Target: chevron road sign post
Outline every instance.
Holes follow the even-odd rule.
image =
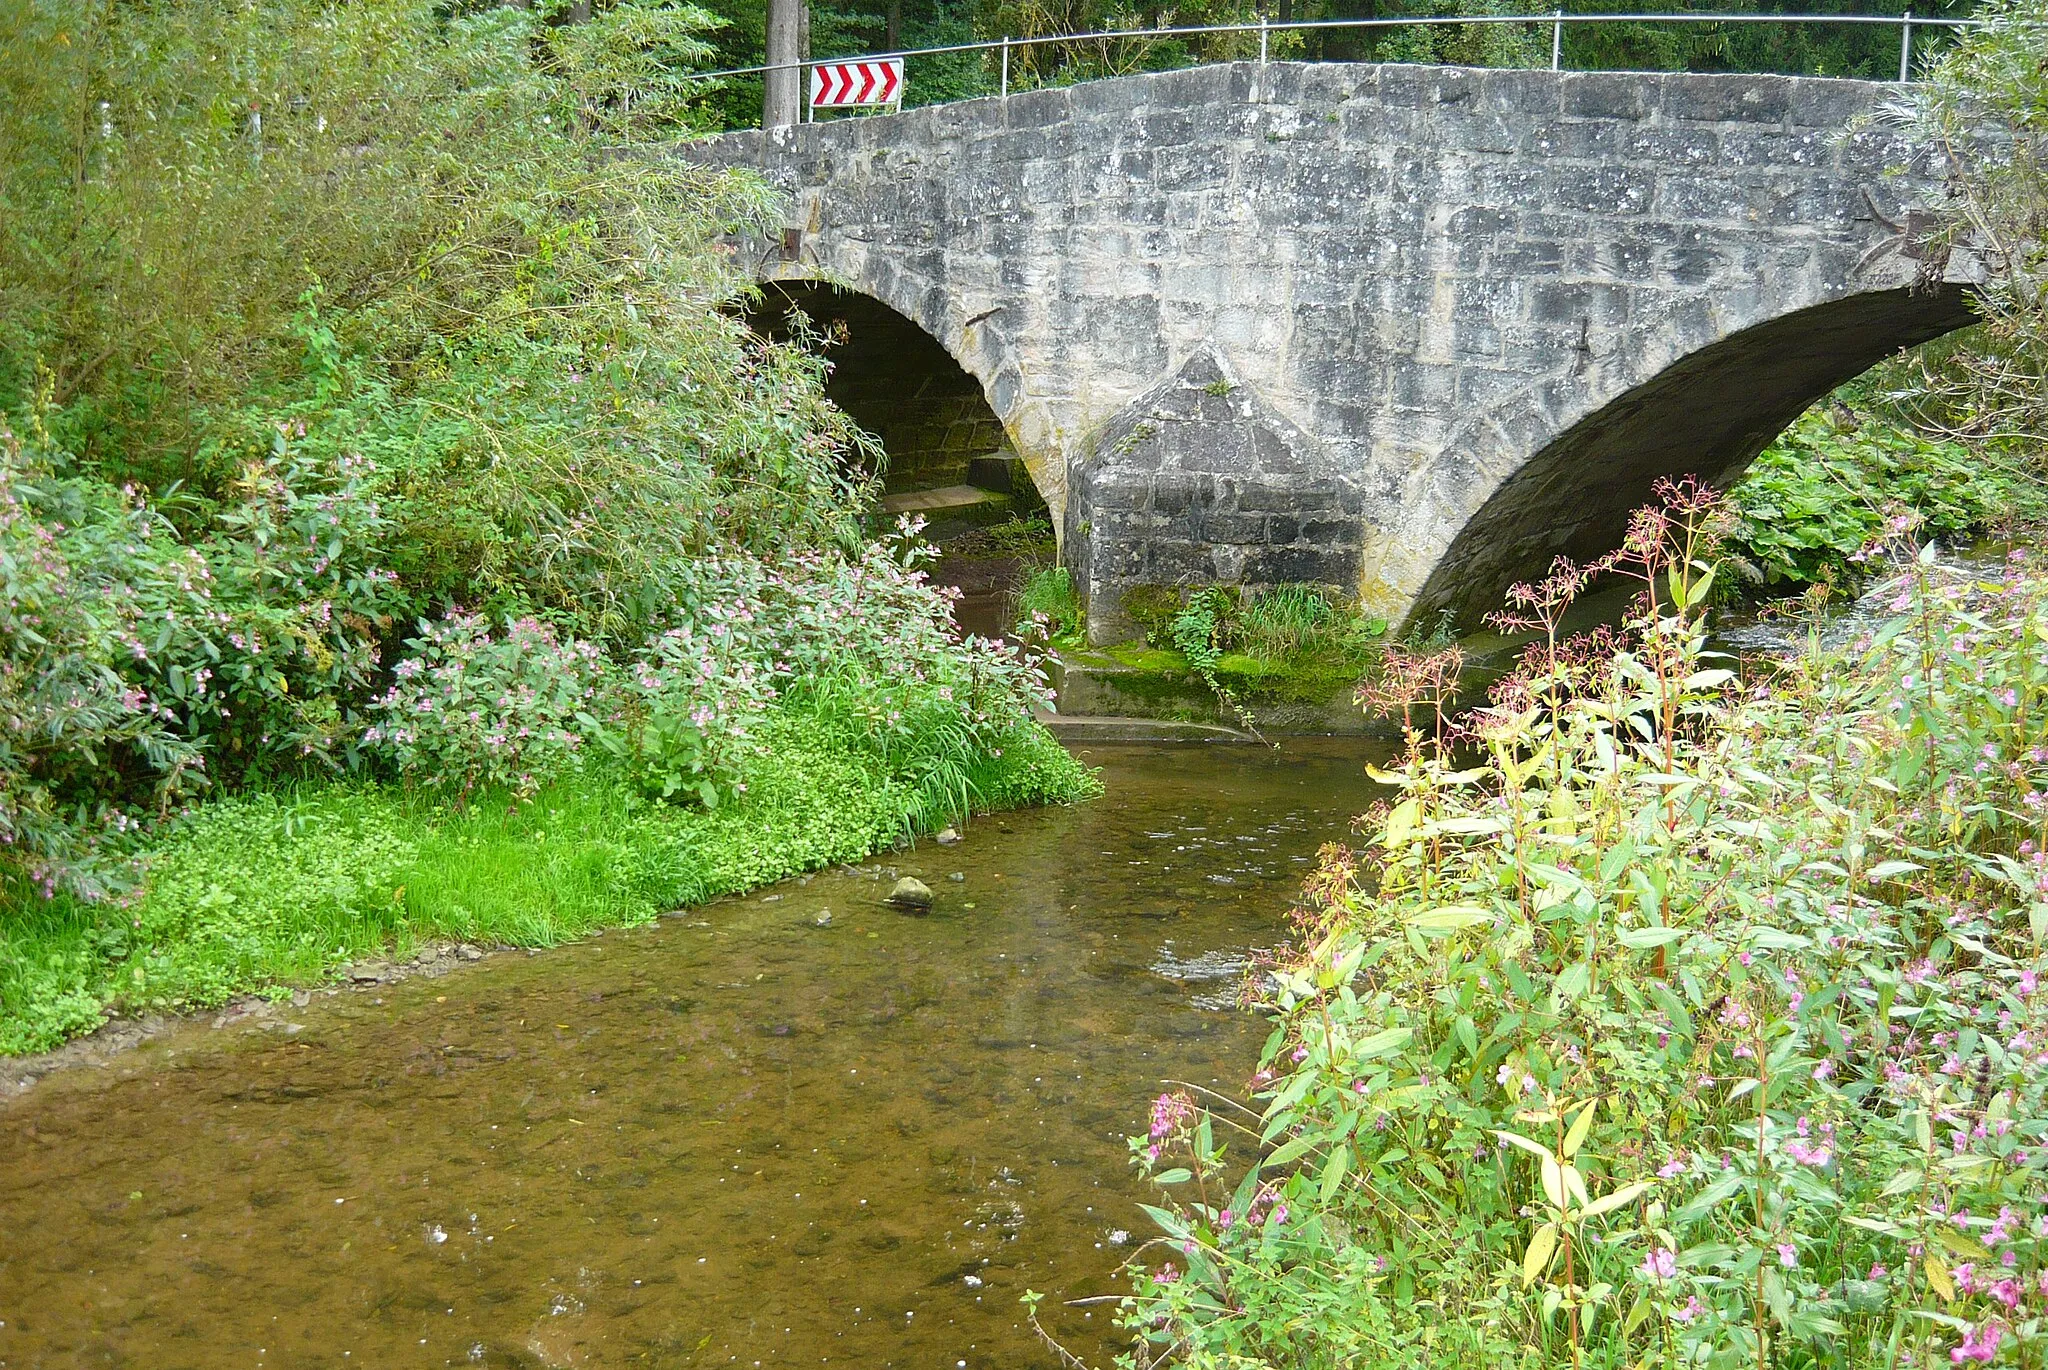
[[[812,109],[900,105],[904,88],[904,65],[902,57],[820,63],[811,67],[809,102]]]

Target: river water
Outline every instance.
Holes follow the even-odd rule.
[[[541,954],[503,953],[450,975],[323,997],[256,1023],[181,1028],[105,1065],[58,1072],[0,1112],[0,1367],[684,1366],[1053,1367],[1016,1303],[1027,1286],[1048,1294],[1048,1321],[1075,1351],[1101,1364],[1116,1351],[1112,1306],[1062,1303],[1121,1290],[1115,1269],[1147,1232],[1125,1147],[1165,1079],[1240,1091],[1266,1028],[1231,1005],[1246,957],[1282,937],[1286,911],[1320,843],[1339,839],[1376,794],[1362,769],[1374,743],[1303,738],[1283,747],[1088,747],[1109,791],[1093,804],[981,819],[959,845],[905,851]],[[881,904],[894,869],[931,882],[939,905],[921,918]]]

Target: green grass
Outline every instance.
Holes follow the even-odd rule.
[[[604,927],[644,923],[667,911],[836,862],[856,860],[951,818],[929,791],[801,718],[782,718],[739,803],[714,811],[653,803],[620,778],[593,772],[554,785],[523,806],[493,793],[459,810],[434,792],[352,782],[237,796],[204,806],[163,833],[151,852],[147,885],[125,907],[16,895],[0,916],[0,1054],[41,1051],[99,1025],[110,1012],[203,1010],[246,992],[288,993],[290,987],[321,982],[352,961],[385,954],[408,955],[422,942],[454,938],[487,945],[550,946]],[[997,809],[1086,797],[1097,789],[1090,774],[1033,724],[965,767],[976,809]]]
[[[1085,626],[1078,598],[1068,570],[1064,567],[1054,566],[1033,571],[1017,589],[1013,620],[1020,628],[1027,626],[1035,615],[1042,614],[1047,619],[1051,636],[1056,639],[1070,638],[1080,633]]]
[[[1346,695],[1372,669],[1386,645],[1387,623],[1341,610],[1321,586],[1280,585],[1238,594],[1214,595],[1207,602],[1221,625],[1212,630],[1224,643],[1212,669],[1217,684],[1247,703],[1323,704]],[[1186,654],[1169,646],[1171,617],[1182,599],[1178,592],[1137,598],[1134,616],[1150,628],[1147,638],[1097,649],[1100,656],[1177,686],[1199,676]]]

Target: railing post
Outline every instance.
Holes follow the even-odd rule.
[[[1911,10],[1907,10],[1903,15],[1902,28],[1902,39],[1899,78],[1900,83],[1909,82],[1913,23]]]
[[[1263,66],[1268,62],[1268,16],[1262,11],[1260,15],[1259,26],[1259,63]]]
[[[1001,52],[1001,70],[999,92],[1001,96],[1006,97],[1008,92],[1010,59],[1010,39],[1007,35],[1002,39]]]
[[[1555,72],[1561,70],[1563,19],[1564,10],[1560,9],[1554,12],[1553,21],[1553,38],[1551,60],[1551,69]]]

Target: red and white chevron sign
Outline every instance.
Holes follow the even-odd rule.
[[[900,99],[904,83],[904,67],[902,58],[881,59],[818,64],[811,67],[810,102],[812,107],[843,107],[896,104]]]

